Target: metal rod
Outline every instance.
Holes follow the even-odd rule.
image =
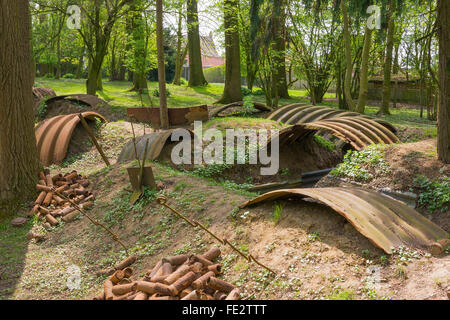
[[[81,113],[79,113],[78,116],[80,119],[83,126],[90,137],[92,141],[96,147],[107,166],[110,166],[110,163],[108,159],[104,153],[96,138],[95,137],[95,136],[88,125],[86,121]]]

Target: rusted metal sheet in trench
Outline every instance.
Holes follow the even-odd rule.
[[[268,115],[267,119],[276,121],[280,121],[284,123],[293,125],[298,124],[304,124],[323,120],[347,117],[356,117],[368,119],[371,119],[385,127],[392,132],[396,134],[396,128],[388,122],[378,119],[374,119],[368,116],[365,116],[358,113],[335,109],[323,106],[315,106],[304,103],[296,103],[280,107]]]
[[[205,104],[201,106],[198,106],[182,108],[168,108],[169,121],[170,125],[179,125],[191,123],[195,121],[205,121],[209,120],[209,115],[208,108]],[[127,108],[127,116],[140,122],[149,123],[154,125],[159,126],[160,122],[160,108],[158,107],[153,108],[149,107],[145,107],[141,108]]]
[[[427,249],[434,241],[447,237],[447,232],[411,208],[398,201],[383,195],[379,193],[358,188],[312,188],[310,189],[287,189],[270,192],[262,195],[241,205],[240,208],[266,201],[295,196],[303,198],[309,197],[319,201],[330,207],[349,221],[360,233],[366,237],[376,246],[391,254],[392,249],[401,245],[416,248]]]
[[[73,132],[80,121],[78,114],[72,114],[66,115],[57,116],[42,122],[35,130],[36,140],[41,162],[45,166],[53,164],[60,164],[65,157],[66,157],[67,151]],[[107,120],[101,115],[94,112],[83,112],[83,117],[88,120],[94,120],[98,118],[105,122]]]
[[[48,105],[55,101],[62,100],[66,100],[77,103],[82,104],[93,107],[95,107],[99,105],[107,105],[109,104],[105,101],[96,96],[87,94],[76,94],[74,95],[68,95],[56,96],[47,100],[46,103]]]
[[[174,133],[181,133],[181,130],[186,130],[184,129],[172,129],[159,132],[155,132],[142,136],[136,138],[136,146],[138,158],[142,159],[144,153],[145,145],[147,140],[149,141],[148,148],[147,159],[152,161],[158,159],[165,145],[171,143],[171,138]],[[136,158],[133,140],[130,140],[123,148],[118,158],[118,162],[124,162],[133,160]],[[195,134],[190,130],[188,131],[192,138]],[[182,138],[179,139],[182,141]]]

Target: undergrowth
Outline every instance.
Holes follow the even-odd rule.
[[[450,202],[450,178],[446,176],[441,177],[438,179],[431,180],[423,175],[418,175],[414,180],[414,186],[419,189],[418,205],[425,208],[429,211],[433,213],[438,210],[444,212],[448,210],[448,205]]]

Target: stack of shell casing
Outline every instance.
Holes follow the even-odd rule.
[[[59,225],[58,217],[65,222],[72,222],[80,213],[70,203],[53,192],[53,188],[58,192],[71,200],[84,210],[91,207],[95,198],[93,194],[86,189],[89,185],[88,179],[80,175],[75,171],[65,174],[67,175],[58,174],[54,176],[50,176],[50,171],[46,169],[39,174],[39,181],[36,188],[40,193],[36,201],[31,204],[32,208],[28,215],[30,217],[35,215],[46,220],[46,227]]]
[[[94,298],[96,300],[240,300],[240,289],[229,283],[217,278],[221,271],[221,266],[213,262],[221,253],[218,248],[213,248],[201,256],[191,254],[179,255],[160,260],[153,269],[147,271],[145,276],[138,280],[131,280],[132,271],[128,260],[135,257],[128,258],[123,261],[117,266],[108,270],[101,271],[102,274],[108,274],[111,276],[104,282],[104,291]]]

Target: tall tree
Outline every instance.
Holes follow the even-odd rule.
[[[164,49],[163,26],[163,5],[162,0],[156,0],[156,14],[157,36],[157,45],[158,67],[159,95],[160,99],[160,118],[161,128],[168,129],[169,125],[168,113],[167,106],[166,81],[165,70]]]
[[[32,73],[31,59],[29,2],[25,0],[17,0],[13,1],[3,0],[0,3],[0,50],[0,173],[0,214],[3,209],[13,207],[34,194],[34,188],[40,167],[34,131],[34,121],[33,104],[31,92],[34,80]]]
[[[224,0],[224,16],[225,38],[226,61],[225,80],[225,85],[223,94],[221,98],[218,102],[223,104],[241,101],[243,98],[241,86],[240,51],[240,45],[238,25],[238,7],[239,3],[238,0]]]
[[[353,72],[353,66],[351,54],[351,48],[349,18],[347,9],[347,5],[345,0],[341,0],[340,5],[342,13],[343,23],[343,33],[344,37],[345,53],[346,69],[344,85],[344,96],[348,106],[350,110],[355,110],[355,104],[352,97],[351,90],[351,84]]]
[[[447,164],[450,163],[450,18],[450,2],[447,0],[438,0],[438,4],[437,8],[438,16],[439,48],[439,87],[440,89],[437,122],[438,120],[438,139],[437,137],[438,158]]]
[[[367,100],[368,88],[368,68],[370,52],[372,35],[372,31],[366,24],[365,30],[365,34],[361,65],[360,76],[360,87],[357,105],[356,107],[356,111],[363,114],[365,110],[365,105]]]
[[[389,107],[390,100],[391,96],[391,75],[392,71],[393,49],[394,45],[395,23],[395,0],[389,0],[389,5],[387,17],[388,25],[386,43],[386,54],[384,64],[384,77],[383,86],[382,101],[380,109],[378,114],[390,114]]]
[[[288,87],[286,77],[286,0],[274,0],[274,7],[275,13],[273,21],[274,41],[274,49],[275,53],[274,60],[275,65],[274,72],[274,83],[277,87],[276,91],[280,98],[289,98]]]
[[[176,60],[176,64],[173,83],[175,85],[181,85],[181,75],[184,62],[187,54],[188,47],[186,44],[184,50],[183,47],[184,40],[182,32],[183,16],[182,10],[183,12],[183,2],[184,1],[180,0],[178,4],[178,16],[177,37],[177,41]]]
[[[192,87],[199,86],[203,86],[208,84],[204,76],[203,72],[201,54],[201,47],[199,31],[199,25],[197,4],[197,0],[187,0],[187,13],[188,35],[189,61],[189,86]]]

